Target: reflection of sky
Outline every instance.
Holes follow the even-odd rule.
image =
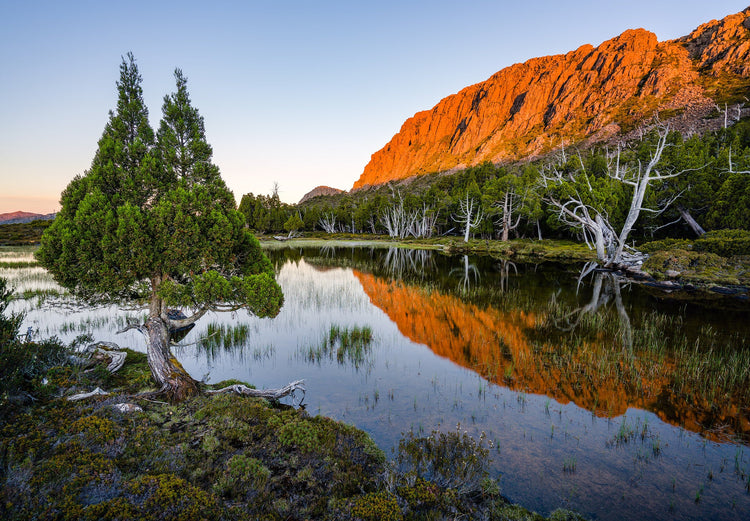
[[[277,277],[285,293],[285,306],[275,319],[258,319],[243,313],[206,315],[174,351],[195,378],[209,377],[211,383],[234,377],[261,387],[279,387],[298,378],[306,379],[306,410],[341,420],[367,430],[388,454],[404,431],[454,430],[457,424],[477,437],[483,431],[496,446],[491,450],[493,475],[500,478],[502,493],[512,500],[543,513],[563,505],[599,519],[699,519],[703,518],[744,519],[750,510],[750,497],[734,466],[746,473],[750,470],[750,448],[709,442],[697,435],[662,422],[656,415],[632,408],[625,415],[609,419],[597,417],[571,403],[562,405],[542,395],[518,393],[489,383],[474,372],[433,354],[429,348],[406,339],[384,312],[372,304],[351,269],[317,268],[303,261],[285,264]],[[358,370],[330,359],[310,364],[303,354],[309,347],[319,345],[331,325],[371,327],[374,333],[370,365]],[[36,325],[71,323],[88,318],[95,337],[144,350],[144,341],[138,334],[113,335],[125,315],[138,314],[109,308],[80,310],[51,303],[43,309],[30,310],[26,321]],[[219,351],[209,358],[193,343],[204,337],[209,322],[249,324],[248,344],[242,350]],[[634,434],[629,442],[618,445],[615,440],[622,426]],[[575,463],[575,472],[565,472],[563,466]],[[68,340],[79,333],[61,335]],[[701,502],[694,502],[700,490]]]

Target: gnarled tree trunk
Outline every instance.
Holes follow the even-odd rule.
[[[178,402],[198,394],[199,390],[196,382],[182,366],[171,352],[169,338],[169,328],[162,318],[151,316],[146,323],[148,342],[147,357],[152,376],[160,387],[160,392],[164,392],[170,401]]]
[[[160,392],[165,394],[170,401],[178,402],[199,393],[197,383],[182,366],[171,352],[169,326],[166,306],[157,293],[164,276],[153,276],[151,283],[152,291],[149,303],[149,317],[145,325],[145,333],[148,339],[147,354],[148,363],[153,377],[160,388]],[[192,318],[176,322],[187,322],[196,320]]]

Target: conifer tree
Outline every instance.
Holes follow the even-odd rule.
[[[211,162],[212,150],[206,141],[202,117],[190,102],[184,77],[179,69],[175,73],[177,91],[164,99],[162,119],[156,139],[148,121],[148,112],[142,98],[141,78],[132,53],[120,65],[117,111],[111,112],[89,172],[73,179],[61,196],[61,211],[43,236],[38,258],[64,287],[89,300],[137,300],[149,305],[147,323],[135,326],[148,337],[148,359],[152,374],[160,389],[175,401],[199,392],[196,383],[170,352],[170,331],[194,323],[208,311],[245,308],[259,316],[275,316],[284,301],[270,262],[260,249],[259,243],[244,227],[244,218],[235,208],[234,197],[221,179],[218,167]],[[175,307],[187,312],[185,318],[177,319],[172,311]]]

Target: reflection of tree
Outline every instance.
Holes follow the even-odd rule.
[[[337,254],[337,247],[327,244],[326,244],[320,248],[319,253],[322,257],[326,258],[331,259],[335,258]]]
[[[389,248],[383,260],[383,266],[388,274],[397,279],[402,279],[409,275],[416,275],[423,278],[426,272],[434,270],[434,265],[433,252],[428,250],[417,250],[402,248]]]
[[[499,288],[500,292],[506,292],[509,288],[510,269],[512,268],[516,276],[518,275],[518,270],[516,265],[514,262],[507,260],[501,260],[497,263],[496,267],[500,275],[500,281]]]
[[[710,346],[707,353],[675,337],[682,323],[654,313],[634,318],[637,327],[634,331],[621,294],[623,281],[607,272],[593,273],[591,297],[573,310],[560,301],[541,309],[529,301],[511,299],[515,305],[501,309],[494,303],[474,303],[453,286],[444,288],[413,281],[396,280],[353,270],[373,304],[384,311],[408,339],[429,347],[436,354],[477,372],[492,382],[516,390],[547,395],[563,403],[571,401],[599,416],[618,416],[633,406],[655,412],[664,420],[712,438],[719,438],[717,427],[725,437],[750,433],[750,411],[746,408],[750,377],[740,375],[731,382],[722,383],[730,373],[740,372],[750,357],[744,350],[730,355]],[[465,257],[462,268],[455,268],[464,278],[473,279],[471,265]],[[626,348],[612,347],[620,343],[618,334]]]
[[[459,283],[458,288],[465,293],[468,293],[471,289],[472,284],[478,284],[480,277],[479,272],[474,264],[469,262],[468,255],[463,255],[463,268],[455,268],[450,271],[450,276],[453,277],[458,275]]]
[[[565,331],[571,331],[577,328],[587,315],[594,315],[608,308],[610,303],[614,303],[619,319],[623,345],[628,351],[633,349],[633,333],[630,319],[622,300],[621,288],[626,282],[615,273],[598,271],[594,274],[591,299],[585,304],[567,313],[560,319],[556,321],[559,328]],[[579,282],[589,273],[594,270],[584,266]]]

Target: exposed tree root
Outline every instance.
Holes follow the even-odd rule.
[[[304,380],[298,380],[278,389],[267,389],[259,390],[240,384],[231,385],[217,390],[206,390],[205,393],[211,395],[229,393],[275,400],[291,395],[293,401],[300,405],[304,399],[305,393]],[[163,395],[171,402],[178,402],[200,392],[196,382],[183,370],[178,374],[171,372],[172,378],[167,378],[159,390],[142,393],[135,397],[139,398],[148,399]],[[127,354],[116,343],[100,341],[88,345],[82,354],[87,358],[77,358],[77,362],[83,364],[90,363],[91,359],[110,360],[107,369],[110,373],[116,372],[124,365]],[[94,391],[74,395],[68,398],[69,401],[75,401],[109,393],[97,387]],[[170,359],[173,367],[182,368],[175,359]],[[297,401],[295,394],[298,390],[302,392],[301,397]]]
[[[259,397],[273,400],[277,400],[291,394],[294,400],[296,391],[302,391],[302,396],[298,403],[301,404],[304,399],[305,393],[304,380],[297,380],[279,389],[262,389],[264,390],[253,389],[241,384],[236,384],[225,387],[221,389],[213,390],[207,390],[205,394],[220,394],[233,392],[237,394],[255,397]]]
[[[120,369],[124,365],[127,353],[121,349],[118,345],[112,342],[107,342],[101,341],[88,345],[85,351],[91,353],[93,358],[101,359],[106,357],[110,359],[110,363],[107,365],[107,369],[110,373],[114,373]]]
[[[81,393],[67,397],[67,401],[77,401],[85,399],[96,396],[107,395],[111,394],[107,392],[98,387],[91,392],[85,393]]]

